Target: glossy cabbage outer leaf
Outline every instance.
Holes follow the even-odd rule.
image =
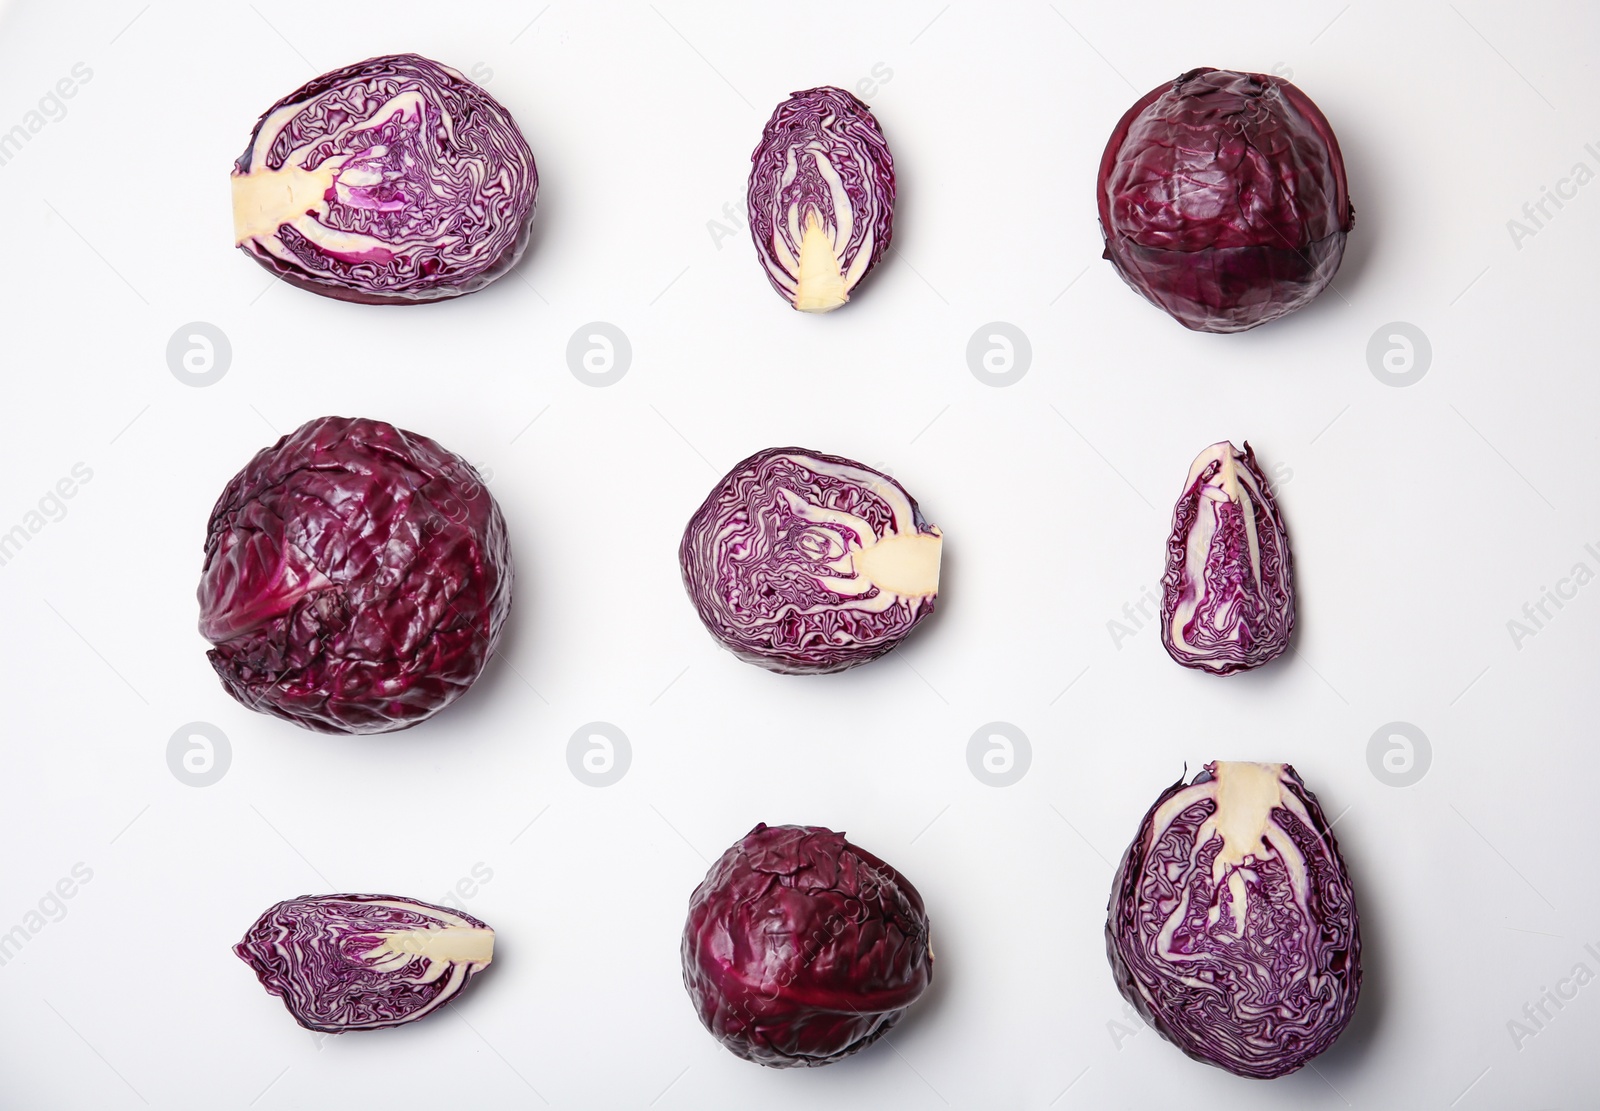
[[[296,1021],[309,1030],[332,1033],[393,1027],[424,1018],[457,997],[473,977],[490,965],[495,931],[471,915],[423,902],[386,895],[343,894],[299,897],[277,903],[260,916],[233,951],[250,966],[269,993],[281,997]]]
[[[821,313],[838,309],[885,254],[891,242],[895,191],[893,160],[880,127],[866,104],[841,88],[826,86],[795,92],[775,109],[754,152],[748,190],[749,225],[758,254],[774,288],[798,311]]]
[[[1274,76],[1203,68],[1192,70],[1141,98],[1120,120],[1103,153],[1098,179],[1099,215],[1107,257],[1130,286],[1191,330],[1226,333],[1248,330],[1305,306],[1330,283],[1339,266],[1354,218],[1342,156],[1331,126],[1315,104],[1293,84]]]
[[[937,596],[942,533],[925,521],[914,499],[891,477],[848,459],[794,447],[766,449],[743,460],[719,482],[689,521],[680,545],[680,564],[686,589],[708,631],[739,658],[779,673],[833,673],[865,663],[889,651],[933,610]]]
[[[511,606],[512,562],[505,521],[477,472],[465,460],[425,437],[373,420],[324,417],[309,422],[257,455],[228,483],[211,514],[200,586],[200,633],[215,646],[207,655],[229,694],[248,707],[320,732],[383,733],[415,725],[454,701],[477,679],[494,651]]]
[[[1173,659],[1186,667],[1224,675],[1257,667],[1281,655],[1289,647],[1295,615],[1291,554],[1287,532],[1268,480],[1261,470],[1247,440],[1243,453],[1225,440],[1205,448],[1191,465],[1184,492],[1175,506],[1162,587],[1162,642]]]
[[[862,1050],[894,1026],[930,984],[933,970],[929,926],[922,899],[913,886],[880,859],[845,840],[845,835],[821,827],[769,826],[762,822],[721,856],[691,897],[681,950],[685,985],[704,1026],[736,1056],[773,1068],[826,1065]]]
[[[488,93],[455,70],[411,53],[377,57],[322,75],[277,102],[262,115],[232,174],[235,244],[274,275],[295,286],[340,300],[370,304],[417,304],[475,292],[510,270],[528,246],[538,186],[534,157],[510,113]]]
[[[1113,883],[1106,929],[1107,952],[1119,990],[1149,1025],[1191,1057],[1245,1077],[1269,1079],[1293,1072],[1333,1045],[1354,1014],[1361,982],[1359,923],[1352,885],[1322,808],[1290,765],[1215,761],[1186,786],[1181,779],[1156,799],[1121,861]]]

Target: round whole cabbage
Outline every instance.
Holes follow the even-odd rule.
[[[327,417],[313,420],[259,453],[229,482],[211,513],[200,585],[200,633],[215,646],[207,655],[229,693],[246,706],[325,733],[381,733],[411,726],[431,716],[463,694],[479,676],[495,649],[511,604],[512,563],[505,521],[477,472],[465,460],[425,437],[373,420]]]
[[[736,1056],[770,1067],[820,1066],[835,1062],[872,1044],[898,1022],[931,982],[933,957],[923,901],[913,886],[881,860],[824,827],[768,826],[762,823],[722,855],[692,895],[681,948],[685,986],[705,1027]]]
[[[925,521],[915,501],[895,479],[845,458],[790,447],[764,450],[742,461],[718,483],[688,523],[679,548],[683,581],[702,621],[715,638],[741,659],[781,673],[829,673],[859,665],[886,653],[932,612],[937,597],[942,535]]]
[[[1175,506],[1162,585],[1162,642],[1171,657],[1184,666],[1224,676],[1257,667],[1281,655],[1289,647],[1295,620],[1292,557],[1286,528],[1269,482],[1246,441],[1243,453],[1225,440],[1205,448],[1191,466],[1182,495]]]
[[[494,931],[472,915],[423,902],[386,895],[343,895],[303,896],[275,904],[260,916],[233,951],[250,966],[268,992],[281,997],[292,1016],[305,1028],[327,1033],[394,1027],[426,1017],[459,995],[471,978],[492,962]]]
[[[1180,780],[1163,792],[1145,816],[1114,877],[1106,930],[1107,951],[1119,991],[1150,1026],[1193,1058],[1245,1077],[1274,1078],[1296,1071],[1335,1042],[1353,1016],[1361,983],[1359,924],[1352,885],[1322,809],[1290,765],[1214,761],[1187,786]]]
[[[475,292],[510,270],[528,245],[538,183],[534,157],[511,115],[490,94],[455,70],[413,54],[379,56],[317,77],[267,109],[231,174],[236,244],[265,268],[292,285],[341,300],[372,304],[416,304]]]
[[[827,86],[796,92],[774,110],[753,153],[748,190],[749,226],[758,254],[774,288],[798,311],[827,312],[840,307],[885,254],[891,241],[895,190],[893,159],[878,123],[864,102],[842,89]]]
[[[1330,283],[1339,266],[1354,219],[1342,156],[1330,124],[1312,101],[1293,84],[1273,76],[1200,67],[1142,97],[1119,121],[1103,154],[1098,177],[1098,205],[1106,255],[1127,283],[1188,328],[1208,332],[1238,332],[1272,321],[1309,303]]]

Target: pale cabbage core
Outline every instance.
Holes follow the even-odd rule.
[[[836,594],[848,597],[866,595],[876,587],[879,594],[856,607],[865,610],[883,610],[901,599],[916,599],[937,594],[943,537],[935,526],[927,533],[918,533],[911,501],[897,485],[883,482],[877,474],[798,455],[790,457],[807,468],[868,486],[889,505],[894,515],[892,527],[880,534],[863,518],[812,503],[785,488],[781,492],[794,516],[829,527],[832,535],[854,535],[855,543],[841,547],[836,542],[821,551],[834,556],[826,565],[837,574],[819,578],[819,584]]]
[[[1232,910],[1228,922],[1222,922],[1223,907],[1220,900],[1209,905],[1208,920],[1214,926],[1223,923],[1225,932],[1242,936],[1249,907],[1249,888],[1246,881],[1254,878],[1252,866],[1273,857],[1280,862],[1288,875],[1295,904],[1307,921],[1309,917],[1306,860],[1272,817],[1273,809],[1287,809],[1310,828],[1315,824],[1295,794],[1285,789],[1283,764],[1218,761],[1208,766],[1214,778],[1177,792],[1158,809],[1151,827],[1150,844],[1156,843],[1179,815],[1202,799],[1211,799],[1216,807],[1192,839],[1196,852],[1215,836],[1223,842],[1211,865],[1211,883],[1227,885]],[[1158,955],[1174,962],[1209,959],[1201,953],[1193,956],[1172,949],[1172,937],[1191,912],[1187,895],[1195,889],[1186,886],[1184,898],[1168,914],[1159,935]]]

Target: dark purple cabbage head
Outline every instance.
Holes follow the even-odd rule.
[[[834,673],[864,663],[889,651],[933,610],[937,595],[942,539],[940,531],[926,522],[915,501],[895,479],[845,458],[790,447],[764,450],[744,460],[719,482],[689,521],[679,548],[684,584],[704,624],[718,641],[740,658],[779,673]]]
[[[794,93],[774,110],[753,153],[748,192],[749,225],[758,255],[774,288],[798,311],[828,312],[842,305],[888,249],[891,240],[895,191],[893,160],[881,130],[866,104],[841,88],[825,86]]]
[[[1191,1057],[1246,1077],[1272,1079],[1295,1071],[1332,1045],[1353,1017],[1361,982],[1359,922],[1351,882],[1322,809],[1290,765],[1215,761],[1186,786],[1181,779],[1158,797],[1121,861],[1113,883],[1106,929],[1107,952],[1119,990],[1149,1025]]]
[[[414,900],[385,895],[345,895],[304,896],[275,904],[260,916],[233,951],[250,966],[269,993],[281,997],[294,1019],[308,1029],[329,1033],[394,1027],[426,1017],[459,995],[471,978],[490,965],[495,932],[481,921],[465,913]]]
[[[724,853],[692,895],[681,949],[685,986],[705,1027],[736,1056],[773,1068],[831,1064],[870,1045],[898,1022],[931,982],[933,958],[924,903],[914,887],[881,860],[824,827],[768,826],[763,823]]]
[[[1103,153],[1098,179],[1098,204],[1106,255],[1129,285],[1188,328],[1208,332],[1238,332],[1274,320],[1307,304],[1330,283],[1339,266],[1354,219],[1341,152],[1331,126],[1313,102],[1291,83],[1275,76],[1199,68],[1144,96],[1121,118]]]
[[[1207,447],[1194,461],[1174,513],[1162,586],[1162,642],[1173,659],[1187,667],[1224,675],[1258,667],[1282,654],[1289,646],[1295,619],[1292,561],[1287,532],[1270,485],[1247,442],[1242,453],[1225,440]]]
[[[509,271],[528,245],[538,185],[533,155],[511,115],[490,94],[455,70],[412,53],[373,58],[320,76],[277,102],[262,115],[232,174],[236,244],[269,271],[292,285],[341,300],[371,304],[415,304],[473,293]]]
[[[200,587],[200,633],[215,646],[207,655],[228,692],[244,705],[321,732],[378,733],[405,728],[428,718],[463,694],[482,672],[497,643],[511,604],[512,566],[505,521],[477,472],[465,460],[425,437],[373,420],[326,417],[309,422],[256,455],[227,485],[210,516]]]

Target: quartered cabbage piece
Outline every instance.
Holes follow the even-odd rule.
[[[895,479],[848,459],[797,448],[773,448],[748,457],[725,476],[691,518],[679,548],[684,584],[704,624],[716,639],[741,659],[784,673],[827,673],[859,665],[887,652],[933,611],[938,589],[943,534],[925,521],[915,501]]]
[[[295,1020],[308,1029],[329,1033],[392,1027],[424,1018],[455,998],[493,959],[494,931],[471,915],[415,900],[385,895],[342,895],[302,896],[275,904],[258,919],[233,951],[253,969],[266,991],[281,997]]]
[[[794,93],[774,111],[753,154],[748,192],[749,224],[758,253],[773,287],[801,312],[828,312],[841,306],[889,248],[896,185],[891,154],[877,122],[864,102],[840,88],[821,87]]]
[[[1270,486],[1247,441],[1242,453],[1226,440],[1207,447],[1194,461],[1175,509],[1162,586],[1162,641],[1171,657],[1184,666],[1224,675],[1257,667],[1277,657],[1288,647],[1295,623],[1292,562],[1287,532]]]
[[[1273,1078],[1293,1072],[1334,1043],[1352,1018],[1361,984],[1359,924],[1352,886],[1330,827],[1314,795],[1288,764],[1213,762],[1187,786],[1180,779],[1155,801],[1122,859],[1113,883],[1106,929],[1107,952],[1120,992],[1151,1026],[1193,1058],[1246,1077]]]
[[[414,304],[476,292],[512,268],[528,244],[538,185],[534,157],[511,115],[490,94],[455,70],[413,54],[380,56],[320,76],[276,103],[261,117],[232,174],[235,244],[285,282],[337,299],[372,304]]]

